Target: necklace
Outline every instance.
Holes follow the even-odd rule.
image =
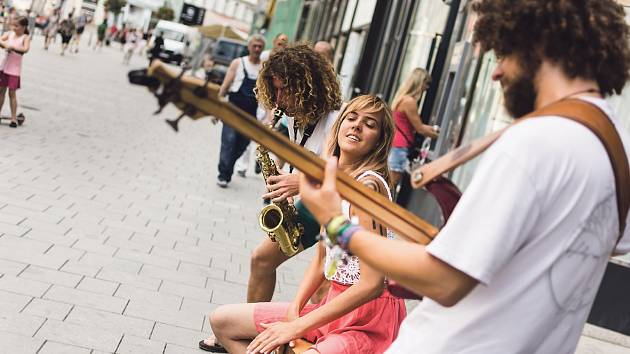
[[[601,91],[598,89],[593,88],[589,88],[589,89],[582,90],[575,92],[563,97],[557,101],[560,101],[574,96],[585,93],[600,94],[601,96]]]

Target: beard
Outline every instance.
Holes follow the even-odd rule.
[[[533,79],[534,75],[530,73],[525,73],[514,79],[509,81],[505,84],[504,95],[504,104],[507,111],[513,118],[520,118],[534,111],[537,94]]]

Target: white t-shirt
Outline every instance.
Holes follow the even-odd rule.
[[[260,70],[262,66],[261,62],[257,64],[251,63],[248,56],[243,56],[245,57],[238,58],[238,65],[234,79],[230,87],[229,92],[238,92],[245,76],[243,69],[243,63],[245,64],[245,68],[247,72],[249,78],[256,81]]]
[[[267,61],[269,58],[271,54],[271,50],[266,50],[261,53],[260,58],[261,62]]]
[[[618,222],[614,175],[605,149],[595,135],[579,123],[557,117],[528,120],[512,127],[484,153],[472,182],[462,197],[450,219],[438,236],[426,249],[429,253],[478,280],[480,284],[454,307],[446,308],[426,298],[404,321],[397,339],[386,353],[524,353],[553,354],[573,353],[590,310],[618,233]],[[630,157],[630,136],[613,116],[627,153]],[[616,249],[618,253],[630,252],[630,227]],[[583,98],[597,104],[611,117],[610,106],[602,99]]]
[[[327,143],[328,136],[331,129],[340,112],[341,111],[332,111],[325,117],[318,121],[311,135],[306,142],[304,146],[307,150],[311,151],[319,156],[323,151]],[[287,118],[288,124],[287,124],[290,140],[298,144],[301,142],[303,134],[302,130],[298,128],[297,137],[294,134],[294,120],[291,116]]]

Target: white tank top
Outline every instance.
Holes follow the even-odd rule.
[[[355,256],[349,256],[345,251],[340,262],[338,262],[336,272],[330,277],[326,276],[327,279],[346,285],[351,285],[359,281],[360,273],[359,259]],[[392,198],[390,189],[384,178],[376,172],[370,170],[363,173],[355,180],[359,181],[366,176],[374,176],[378,178],[385,187],[388,197],[391,202]],[[324,270],[327,270],[333,261],[333,255],[330,248],[326,246],[326,254]],[[345,200],[342,200],[342,212],[346,217],[350,218],[350,203]],[[387,229],[387,238],[393,239],[395,237],[393,232],[389,229]],[[359,220],[353,220],[355,223]]]
[[[262,66],[261,63],[257,64],[250,63],[248,55],[238,59],[238,65],[235,77],[230,87],[229,92],[238,92],[245,76],[243,69],[243,64],[245,64],[245,69],[247,72],[249,78],[253,80],[257,79],[259,72]]]

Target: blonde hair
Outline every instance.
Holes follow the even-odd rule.
[[[391,107],[394,110],[396,110],[398,105],[404,96],[409,96],[413,97],[416,101],[420,100],[425,89],[425,85],[431,81],[431,77],[429,73],[424,69],[420,68],[415,68],[411,73],[409,77],[403,83],[398,90],[392,102]]]
[[[392,116],[391,110],[383,100],[376,96],[370,95],[362,95],[351,100],[345,107],[333,125],[329,137],[326,153],[326,157],[334,156],[339,157],[340,153],[340,149],[338,141],[340,127],[348,114],[355,112],[378,113],[382,113],[382,119],[380,125],[380,133],[375,145],[369,153],[351,169],[350,175],[355,178],[366,171],[371,170],[379,174],[391,185],[388,164],[388,156],[390,151],[395,130],[395,125]]]

